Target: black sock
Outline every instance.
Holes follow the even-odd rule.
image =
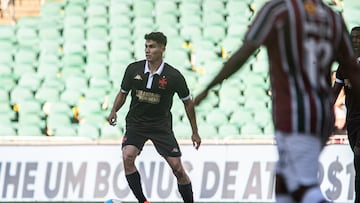
[[[192,203],[194,202],[193,198],[193,194],[192,187],[191,183],[183,185],[178,184],[178,189],[184,201],[184,203]]]
[[[140,175],[137,170],[136,172],[132,173],[133,174],[126,175],[126,178],[130,188],[137,199],[138,199],[139,203],[141,202],[142,203],[145,201],[146,201],[146,197],[144,195],[142,190],[141,183]]]

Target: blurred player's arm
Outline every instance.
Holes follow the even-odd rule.
[[[224,65],[221,70],[209,84],[195,99],[195,105],[198,105],[207,95],[209,90],[215,86],[220,83],[225,79],[229,77],[242,67],[241,66],[247,61],[247,60],[255,51],[259,47],[258,45],[254,43],[249,41],[245,41],[239,50],[236,51],[228,60]]]
[[[126,100],[127,95],[128,94],[122,91],[119,91],[119,92],[116,97],[111,111],[108,117],[108,121],[110,125],[116,125],[117,116],[116,114],[118,110],[122,107]]]
[[[201,143],[201,139],[198,133],[198,129],[196,120],[196,116],[194,108],[194,103],[192,99],[188,99],[183,101],[186,114],[191,126],[192,130],[192,135],[191,139],[193,143],[193,146],[197,149],[199,148]]]

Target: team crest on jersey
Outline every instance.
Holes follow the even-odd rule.
[[[167,84],[167,80],[164,75],[159,81],[159,88],[161,89],[165,89]]]
[[[134,78],[136,80],[142,80],[142,79],[141,75],[137,74]]]
[[[311,14],[315,14],[317,11],[316,5],[312,2],[305,2],[304,5],[304,7],[307,13]]]

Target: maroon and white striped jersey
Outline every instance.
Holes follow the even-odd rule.
[[[259,11],[253,23],[245,36],[245,40],[259,45],[263,45],[267,48],[270,66],[270,72],[273,100],[273,111],[275,130],[290,133],[301,133],[319,135],[326,137],[330,135],[334,125],[333,100],[333,96],[331,88],[331,66],[334,61],[338,61],[340,64],[345,62],[348,57],[353,55],[350,38],[342,17],[329,8],[320,0],[271,0]]]

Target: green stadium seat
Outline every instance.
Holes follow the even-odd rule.
[[[180,32],[178,28],[173,26],[174,25],[166,25],[162,24],[164,25],[159,25],[156,30],[157,31],[163,32],[169,39],[180,38]]]
[[[95,100],[100,103],[103,103],[105,101],[107,94],[107,93],[104,89],[98,88],[93,88],[89,87],[91,88],[86,89],[84,93],[84,98],[86,99]]]
[[[15,136],[17,135],[16,130],[11,124],[12,123],[3,124],[2,122],[0,125],[0,136]]]
[[[42,55],[47,54],[52,54],[56,56],[59,56],[61,54],[62,50],[61,46],[63,42],[58,41],[46,40],[41,40],[39,43],[39,62],[42,56]],[[47,57],[48,56],[44,57],[47,58]],[[44,60],[43,58],[42,60]]]
[[[223,1],[205,0],[203,0],[202,3],[203,14],[206,13],[216,13],[225,14],[226,8],[225,10],[225,5]]]
[[[17,130],[17,135],[20,136],[44,136],[44,134],[41,129],[41,128],[35,125],[31,124],[30,124],[18,125]]]
[[[153,16],[154,5],[152,1],[134,0],[133,3],[133,11],[135,18],[140,17],[144,17],[148,18]]]
[[[225,99],[221,98],[220,97],[219,103],[219,107],[217,107],[227,115],[229,116],[235,111],[233,110],[239,108],[241,104],[240,103],[238,99],[236,99],[236,97],[237,96],[233,96]],[[234,98],[235,98],[235,99],[231,99]]]
[[[270,123],[272,124],[272,116],[270,111],[266,109],[266,111],[259,110],[254,112],[254,122],[258,124],[259,126],[264,128],[266,126]]]
[[[79,137],[83,137],[93,139],[95,140],[100,138],[100,129],[95,126],[91,124],[87,124],[85,123],[83,124],[79,124],[77,129],[78,135]]]
[[[218,139],[220,138],[216,127],[211,123],[204,123],[198,126],[199,135],[201,135],[202,139],[207,140],[213,140]]]
[[[158,0],[155,2],[154,11],[155,16],[163,15],[164,14],[168,14],[176,16],[179,15],[179,12],[176,1],[160,0]]]
[[[70,67],[76,67],[83,68],[85,64],[85,57],[80,54],[65,54],[62,59],[63,65],[65,67],[69,66]]]
[[[176,122],[178,123],[174,123],[173,129],[175,137],[180,140],[189,140],[191,138],[192,132],[191,127],[189,123],[190,122]],[[202,134],[199,135],[202,136]]]
[[[66,27],[63,31],[63,36],[64,42],[79,43],[83,43],[85,40],[85,29],[81,27]]]
[[[60,101],[64,102],[71,106],[76,106],[78,102],[82,97],[82,91],[84,90],[80,90],[76,88],[71,88],[73,89],[66,89],[61,93],[60,97]]]
[[[179,3],[179,9],[178,7],[180,14],[181,14],[189,12],[200,14],[201,14],[202,0],[181,0]]]
[[[275,132],[273,122],[270,122],[265,125],[267,126],[264,126],[264,134],[269,136],[273,136]]]
[[[13,69],[12,71],[12,66],[9,64],[1,64],[0,62],[0,77],[3,76],[8,76],[12,75]]]
[[[25,64],[36,65],[37,63],[37,51],[33,49],[25,48],[20,48],[15,54],[15,58],[14,63],[19,64]]]
[[[0,25],[0,33],[1,33],[0,37],[0,41],[4,41],[15,42],[16,40],[15,36],[16,32],[15,32],[16,30],[14,26]]]
[[[20,102],[21,101],[25,100],[34,99],[34,95],[32,91],[28,88],[27,87],[15,86],[10,93],[10,104],[13,105],[14,105]]]
[[[235,125],[239,127],[243,126],[246,123],[250,121],[253,121],[254,117],[252,112],[242,108],[236,108],[233,113],[230,117],[229,121],[230,123]]]
[[[90,63],[85,66],[85,72],[84,72],[87,77],[92,78],[92,77],[107,78],[108,76],[107,68],[106,64],[100,63],[100,62],[98,63]]]
[[[224,50],[227,56],[231,56],[234,52],[238,50],[242,44],[242,42],[241,38],[237,37],[226,36],[220,43],[221,46]]]
[[[116,89],[120,88],[121,82],[119,79],[120,78],[122,78],[125,71],[125,69],[128,63],[124,63],[116,62],[111,64],[110,63],[108,71],[109,77],[109,78],[112,83],[113,88],[117,88]]]
[[[35,99],[29,99],[25,100],[20,100],[18,103],[18,109],[19,115],[26,114],[34,114],[40,116],[44,116],[44,112],[42,110],[42,106],[41,102]]]
[[[74,15],[82,16],[85,17],[86,15],[85,8],[83,4],[76,4],[75,2],[76,0],[72,1],[68,1],[73,3],[69,4],[67,4],[64,8],[64,17]],[[85,2],[88,0],[84,0]]]
[[[107,124],[108,122],[103,112],[98,112],[96,113],[90,113],[79,118],[79,123],[82,124],[92,124],[90,125],[95,126],[100,129],[102,125]]]
[[[37,33],[37,29],[32,27],[19,27],[17,30],[16,34],[16,38],[19,45],[35,47],[37,46],[39,42],[39,38]]]
[[[46,124],[44,119],[40,118],[42,117],[36,114],[38,113],[21,113],[19,116],[18,120],[18,124],[19,126],[24,125],[31,125],[35,126],[40,129],[45,129]]]
[[[81,92],[86,91],[84,90],[88,88],[88,82],[87,78],[83,75],[73,75],[66,78],[65,79],[65,88],[68,90],[73,89],[77,90]]]
[[[180,27],[185,28],[183,27],[190,26],[197,26],[201,27],[202,19],[200,15],[191,13],[183,13],[180,17],[179,21]]]
[[[25,73],[21,75],[18,82],[18,86],[21,87],[27,88],[31,90],[31,91],[35,91],[40,87],[42,80],[42,78],[36,73],[29,73],[25,74]]]
[[[106,52],[88,52],[87,59],[87,64],[103,64],[103,66],[107,66],[108,64],[108,53]]]
[[[105,15],[101,16],[100,16],[94,15],[96,16],[88,16],[86,22],[86,27],[87,29],[91,28],[95,28],[99,27],[107,29],[108,21],[107,17]]]
[[[239,127],[233,124],[229,123],[225,123],[220,126],[219,127],[219,133],[218,133],[220,137],[224,139],[231,138],[237,136],[241,135],[240,134],[240,132]]]
[[[65,83],[62,79],[62,78],[55,76],[45,76],[42,84],[41,87],[45,87],[55,89],[59,91],[59,92],[63,91],[65,87]]]
[[[0,45],[0,51],[1,49],[0,59],[0,64],[9,65],[7,66],[12,66],[14,61],[13,56],[13,55],[10,51],[6,50],[6,47],[1,47],[1,43]]]
[[[27,64],[15,63],[13,69],[13,75],[17,78],[19,79],[23,76],[21,75],[31,74],[35,75],[36,74],[36,70],[34,65],[31,64]]]
[[[85,17],[81,15],[66,15],[65,17],[64,15],[63,23],[64,29],[79,28],[85,29]]]
[[[226,9],[226,13],[231,17],[236,16],[242,22],[247,23],[249,22],[249,18],[253,15],[250,9],[249,5],[247,1],[231,0],[227,0]],[[229,22],[229,19],[226,20]]]
[[[36,30],[38,27],[40,23],[38,22],[40,22],[40,18],[37,16],[25,16],[23,17],[18,19],[17,22],[17,27],[20,28],[32,28]]]
[[[202,19],[202,25],[203,27],[214,26],[219,26],[223,28],[224,29],[226,25],[225,16],[220,13],[215,12],[211,11],[212,12],[208,11],[210,12],[203,12]]]
[[[70,118],[74,116],[74,114],[72,108],[66,103],[62,101],[58,100],[56,101],[46,102],[48,103],[44,104],[44,111],[47,115],[58,114],[63,114],[69,117]]]
[[[77,137],[77,132],[75,127],[71,125],[61,125],[63,126],[58,126],[53,129],[53,133],[52,135],[56,137]]]
[[[130,50],[124,49],[116,49],[112,48],[112,49],[109,53],[109,58],[110,64],[120,62],[118,63],[127,62],[125,63],[132,61],[133,59],[132,52]],[[112,45],[114,45],[113,43]]]
[[[213,108],[212,110],[208,111],[208,113],[206,115],[206,122],[211,124],[217,127],[218,127],[224,124],[229,122],[229,120],[225,112],[218,108]]]
[[[110,81],[107,77],[103,78],[105,77],[93,77],[89,79],[89,87],[92,88],[96,88],[101,89],[105,92],[107,92],[111,90],[112,90],[112,85]]]
[[[89,40],[99,40],[99,39],[103,40],[108,41],[109,36],[108,31],[108,29],[104,27],[88,27],[86,33],[86,39]]]
[[[57,16],[62,16],[63,9],[64,4],[61,2],[56,2],[48,1],[41,5],[40,12],[40,16],[43,18],[60,18]]]
[[[156,25],[159,27],[172,26],[170,27],[177,28],[178,26],[178,16],[174,15],[176,14],[168,13],[160,13],[156,15],[155,20]]]
[[[85,99],[86,100],[79,101],[77,105],[79,110],[79,118],[82,119],[82,118],[87,116],[88,115],[95,114],[99,114],[102,112],[101,105],[97,100]]]
[[[214,43],[218,43],[225,38],[225,34],[226,36],[225,30],[223,26],[215,25],[211,25],[203,28],[203,37],[208,40],[209,40]]]
[[[8,90],[4,89],[0,89],[0,103],[8,103],[10,100],[10,95]]]
[[[252,138],[260,135],[261,136],[263,135],[263,131],[262,130],[257,124],[252,121],[249,121],[245,123],[241,126],[241,136],[244,137]]]
[[[86,50],[85,45],[81,43],[65,42],[64,41],[63,47],[63,51],[62,51],[64,55],[79,55],[84,57],[86,54]]]
[[[133,38],[131,28],[127,27],[119,26],[121,27],[114,27],[110,28],[109,33],[109,40],[111,43],[111,47],[114,49],[118,43],[120,45],[119,48],[123,45],[125,45],[126,46],[121,48],[124,49],[131,49],[132,45],[131,39]]]
[[[190,57],[186,50],[184,49],[172,49],[174,50],[169,50],[165,53],[165,57],[164,60],[168,63],[177,68],[181,70],[181,69],[185,69],[189,67],[191,67],[190,58]],[[144,53],[143,54],[144,56]]]
[[[51,87],[46,87],[42,86],[36,91],[35,96],[35,98],[41,102],[43,103],[47,102],[51,102],[58,101],[60,98],[60,93],[58,89],[55,89]]]
[[[110,19],[115,18],[116,20],[116,16],[125,16],[132,17],[133,15],[133,13],[130,7],[132,3],[132,0],[131,1],[131,2],[120,1],[116,0],[110,0],[110,2],[108,8],[109,12],[108,14]]]
[[[106,17],[108,15],[107,6],[103,4],[89,4],[86,8],[86,14],[88,18],[99,17]]]
[[[67,126],[71,126],[71,117],[63,113],[51,113],[53,114],[49,114],[46,119],[46,124],[47,132],[49,135],[53,135],[56,129],[60,127]]]
[[[0,104],[0,123],[3,124],[7,124],[12,122],[16,117],[16,113],[11,107],[9,101],[1,101]]]
[[[0,89],[6,90],[7,91],[11,91],[15,86],[16,88],[16,82],[15,78],[11,75],[5,74],[7,75],[0,75]]]
[[[123,136],[123,132],[120,128],[116,126],[112,126],[108,124],[105,124],[101,127],[100,132],[100,138],[103,139],[112,139],[121,138]]]
[[[62,42],[62,37],[58,28],[54,28],[50,27],[51,28],[45,28],[39,29],[39,38],[41,41],[44,40],[53,41],[57,41]]]
[[[86,49],[88,54],[93,53],[99,52],[104,53],[108,53],[110,48],[109,46],[109,42],[105,40],[97,39],[93,39],[91,40],[87,40],[86,45]]]

